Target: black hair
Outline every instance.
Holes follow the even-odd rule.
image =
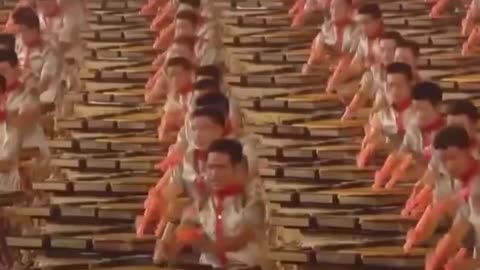
[[[447,126],[440,130],[436,135],[433,142],[433,145],[436,150],[445,150],[449,147],[456,147],[462,149],[466,149],[470,147],[470,139],[468,134],[464,127],[458,126]]]
[[[212,90],[219,93],[220,89],[218,81],[215,80],[207,77],[208,78],[203,78],[194,83],[194,90],[204,91],[208,90]]]
[[[438,84],[431,82],[422,82],[415,85],[412,92],[412,99],[415,100],[420,100],[429,101],[433,106],[437,106],[442,100],[442,91]]]
[[[241,144],[241,143],[236,140],[226,139],[219,139],[212,142],[208,149],[208,153],[219,153],[224,154],[229,156],[231,163],[235,166],[242,163],[244,155],[243,154],[243,148]]]
[[[382,17],[382,12],[378,4],[372,4],[374,3],[370,4],[365,4],[359,7],[358,11],[356,12],[360,15],[367,15],[375,19],[381,19]]]
[[[463,115],[467,116],[469,120],[473,122],[477,122],[479,118],[479,114],[478,110],[471,101],[466,99],[461,99],[463,100],[455,100],[450,103],[448,109],[448,114],[451,115],[457,116],[458,115]]]
[[[351,0],[344,0],[347,5],[352,6],[353,5],[353,1]]]
[[[397,48],[404,48],[408,49],[412,52],[415,57],[419,57],[420,55],[420,49],[418,43],[415,42],[411,40],[404,40],[398,43],[397,44]]]
[[[4,92],[6,90],[7,86],[6,78],[2,75],[0,75],[0,92]]]
[[[218,67],[214,65],[207,65],[203,66],[197,67],[196,74],[197,77],[202,76],[211,77],[216,80],[219,81],[221,75],[220,71]]]
[[[195,11],[191,10],[182,10],[176,14],[175,19],[186,20],[188,20],[191,24],[195,25],[197,24],[199,19],[197,14]]]
[[[413,79],[413,74],[412,69],[409,64],[399,62],[395,62],[390,64],[386,67],[386,73],[389,74],[400,74],[404,76],[410,81]]]
[[[192,63],[187,58],[183,57],[171,57],[173,58],[169,58],[166,63],[166,67],[180,66],[187,70],[190,69],[192,69]]]
[[[18,57],[15,51],[9,50],[0,50],[0,62],[7,62],[13,67],[19,66],[18,65]]]
[[[13,34],[7,33],[2,33],[4,32],[0,33],[0,45],[2,45],[4,46],[6,50],[15,50],[15,46],[16,42],[15,37]]]
[[[213,122],[217,124],[222,127],[225,126],[226,121],[226,117],[224,112],[220,109],[216,107],[211,106],[207,106],[205,107],[199,107],[195,109],[192,113],[190,117],[193,119],[199,117],[206,117],[210,119]]]
[[[403,42],[404,40],[404,39],[400,33],[396,31],[387,31],[383,33],[381,37],[382,40],[394,40],[396,44],[399,44]]]
[[[220,110],[226,115],[229,113],[230,106],[228,98],[222,93],[220,92],[212,92],[204,95],[198,98],[195,103],[196,107],[214,107]]]
[[[35,11],[30,7],[19,7],[14,10],[14,11],[12,15],[13,22],[17,25],[22,25],[27,27],[31,29],[35,29],[39,30],[40,28],[40,23],[39,18]]]
[[[181,4],[185,4],[190,6],[194,8],[198,8],[200,7],[201,1],[199,0],[179,0],[180,5]]]

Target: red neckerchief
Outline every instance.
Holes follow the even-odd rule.
[[[37,39],[28,44],[25,44],[26,49],[24,62],[23,67],[25,69],[30,69],[31,67],[31,56],[32,50],[40,47],[43,45],[43,41],[40,36]]]
[[[0,122],[4,122],[6,119],[6,114],[7,110],[6,105],[8,98],[9,94],[14,91],[18,89],[21,85],[21,82],[18,80],[14,81],[14,82],[7,86],[4,92],[0,94],[0,118]]]
[[[397,130],[400,132],[404,132],[405,131],[404,120],[403,122],[404,113],[410,106],[412,102],[411,99],[407,99],[397,104],[393,104],[392,107],[394,111],[395,117],[395,121],[397,126]]]
[[[383,35],[384,31],[384,27],[383,22],[374,34],[367,36],[367,43],[368,49],[366,59],[367,57],[367,62],[366,60],[367,66],[368,66],[372,65],[375,61],[375,56],[373,50],[373,46],[378,39]]]
[[[352,22],[351,18],[345,18],[334,22],[334,28],[336,36],[336,42],[335,46],[340,50],[342,50],[343,45],[343,41],[344,31],[346,27],[352,23]]]
[[[437,118],[433,122],[426,126],[422,128],[421,129],[422,143],[423,151],[423,155],[426,160],[430,160],[431,156],[431,152],[432,140],[434,136],[435,133],[445,125],[445,120],[441,117]]]
[[[241,195],[244,191],[244,187],[241,185],[231,185],[219,190],[215,191],[215,198],[217,199],[215,207],[215,229],[216,241],[220,243],[223,242],[224,236],[223,211],[224,209],[224,202],[225,198],[230,197]],[[220,250],[218,256],[222,266],[226,266],[227,260],[225,252]]]
[[[462,184],[463,187],[468,187],[472,181],[476,174],[477,175],[480,167],[478,162],[472,157],[470,162],[469,167],[467,170],[459,179]]]
[[[200,194],[205,194],[206,190],[206,184],[205,179],[201,171],[201,167],[203,167],[206,162],[208,155],[208,151],[204,150],[195,149],[193,155],[194,160],[193,165],[195,171],[197,175],[195,179],[195,184],[196,184]]]
[[[181,86],[177,89],[179,94],[184,95],[188,94],[193,91],[193,84],[191,82],[187,82]]]

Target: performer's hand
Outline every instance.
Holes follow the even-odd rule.
[[[455,257],[449,260],[445,266],[445,270],[472,270],[476,268],[475,266],[475,262],[471,259],[466,258],[467,252],[466,248],[462,248],[455,256]]]
[[[328,93],[333,93],[335,89],[335,85],[332,79],[333,78],[329,78],[325,91]]]
[[[178,220],[181,218],[183,211],[188,205],[192,204],[193,200],[190,198],[177,198],[172,201],[168,203],[167,213],[167,217],[171,220]]]
[[[341,118],[342,123],[343,122],[349,120],[353,118],[354,111],[352,111],[350,106],[347,106],[344,113]]]
[[[302,68],[302,74],[305,75],[310,74],[312,71],[312,66],[309,64],[307,63],[303,65]]]

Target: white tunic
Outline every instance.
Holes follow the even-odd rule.
[[[21,132],[16,128],[4,121],[0,123],[0,146],[2,150],[0,153],[0,159],[18,162],[21,148],[38,148],[40,151],[44,160],[48,159],[50,154],[48,146],[48,141],[40,124],[36,124],[29,129]],[[18,111],[38,103],[38,100],[32,92],[34,91],[27,90],[23,85],[12,91],[8,96],[6,103],[7,109],[7,114],[11,114],[15,115]],[[19,191],[21,187],[18,167],[15,166],[9,173],[0,173],[0,187],[2,191]]]
[[[246,224],[259,228],[258,235],[255,240],[249,243],[239,251],[226,253],[227,263],[226,269],[238,269],[257,266],[262,263],[263,255],[262,242],[265,238],[266,230],[265,232],[266,216],[265,203],[260,199],[252,198],[248,199],[246,195],[244,196],[241,195],[233,197],[228,197],[224,199],[222,216],[224,237],[232,237],[236,236],[241,225]],[[218,202],[216,198],[211,197],[204,205],[200,207],[199,214],[200,223],[205,233],[212,241],[216,241],[216,218],[217,214],[215,210],[215,206]],[[210,265],[216,268],[222,267],[216,255],[214,254],[203,253],[200,258],[200,263]]]
[[[54,103],[61,94],[62,89],[62,79],[64,78],[63,69],[63,64],[57,52],[52,44],[46,41],[45,41],[39,46],[30,49],[19,40],[17,40],[16,51],[21,65],[24,70],[31,73],[32,77],[37,83],[45,76],[50,76],[52,80],[47,90],[40,94],[40,98],[41,102]]]

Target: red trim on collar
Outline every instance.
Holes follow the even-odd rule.
[[[392,104],[392,108],[398,113],[402,113],[409,108],[412,103],[412,100],[410,98],[402,101],[397,104]]]
[[[399,132],[403,132],[405,131],[404,120],[404,112],[410,107],[412,103],[411,99],[407,99],[397,104],[393,104],[392,107],[394,111],[395,115],[395,121]]]

